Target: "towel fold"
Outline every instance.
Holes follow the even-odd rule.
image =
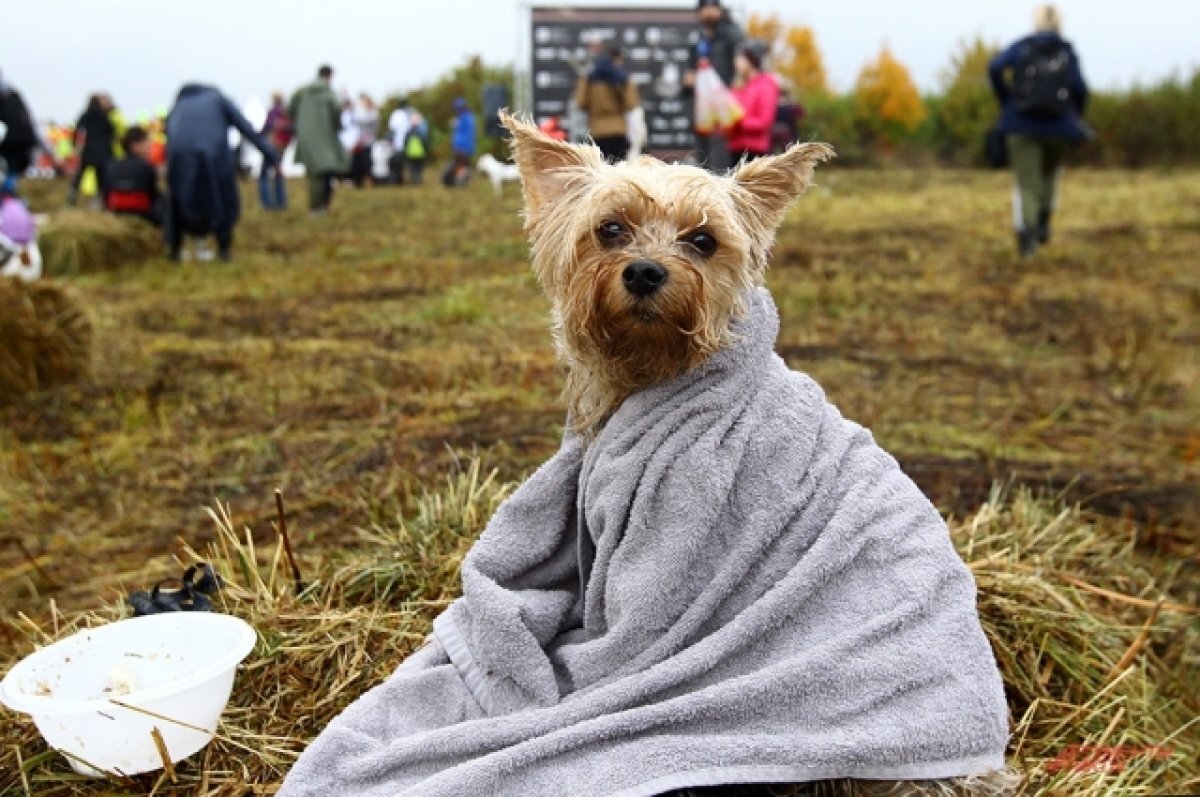
[[[974,583],[936,510],[865,429],[841,417],[811,378],[790,370],[773,351],[779,318],[767,291],[756,290],[736,327],[737,341],[698,369],[628,397],[589,444],[568,432],[559,450],[501,506],[462,565],[463,596],[436,619],[430,642],[330,724],[293,767],[280,795],[620,795],[638,797],[689,786],[853,778],[902,780],[964,776],[1002,768],[1008,733],[1007,709],[995,660],[977,619]]]

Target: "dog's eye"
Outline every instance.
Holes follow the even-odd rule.
[[[716,240],[711,234],[704,232],[697,232],[686,239],[686,243],[690,244],[694,248],[704,257],[708,257],[715,253],[718,245]]]
[[[615,221],[611,221],[601,224],[597,230],[597,235],[600,241],[606,245],[614,245],[619,243],[624,240],[627,234],[626,228],[620,223]]]

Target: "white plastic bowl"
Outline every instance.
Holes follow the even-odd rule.
[[[198,751],[210,741],[230,695],[237,665],[252,650],[257,636],[251,626],[225,614],[202,612],[174,612],[118,621],[77,633],[25,657],[0,681],[0,702],[15,710],[28,713],[49,745],[65,754],[74,770],[87,776],[108,773],[131,775],[163,768],[163,761],[151,732],[157,727],[173,764]],[[113,700],[143,709],[139,711],[117,705]]]

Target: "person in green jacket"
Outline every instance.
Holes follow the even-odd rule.
[[[313,216],[328,213],[335,176],[346,173],[349,167],[349,159],[338,137],[340,126],[341,104],[331,86],[333,69],[326,65],[320,67],[316,80],[296,92],[288,106],[288,113],[294,123],[296,138],[295,157],[306,169],[309,188],[310,212]]]

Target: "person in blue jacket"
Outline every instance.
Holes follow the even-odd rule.
[[[278,155],[232,103],[215,87],[189,83],[182,87],[166,121],[169,201],[165,233],[172,259],[179,259],[184,234],[196,237],[215,236],[222,260],[230,260],[233,229],[241,214],[234,153],[230,146],[228,130],[231,126],[263,153],[267,167],[276,167],[280,161]]]
[[[1015,175],[1014,214],[1019,254],[1024,258],[1033,255],[1039,245],[1047,243],[1050,236],[1050,221],[1054,212],[1061,160],[1069,148],[1091,137],[1091,131],[1082,118],[1088,101],[1088,91],[1075,50],[1061,35],[1061,16],[1053,5],[1042,5],[1035,12],[1035,33],[1019,40],[997,55],[990,63],[989,75],[994,92],[1003,109],[998,128],[1005,134],[1009,160]]]
[[[465,98],[459,97],[454,100],[453,107],[456,115],[452,126],[451,141],[453,161],[443,176],[443,184],[449,187],[465,185],[469,181],[470,165],[474,155],[476,146],[476,119]]]

